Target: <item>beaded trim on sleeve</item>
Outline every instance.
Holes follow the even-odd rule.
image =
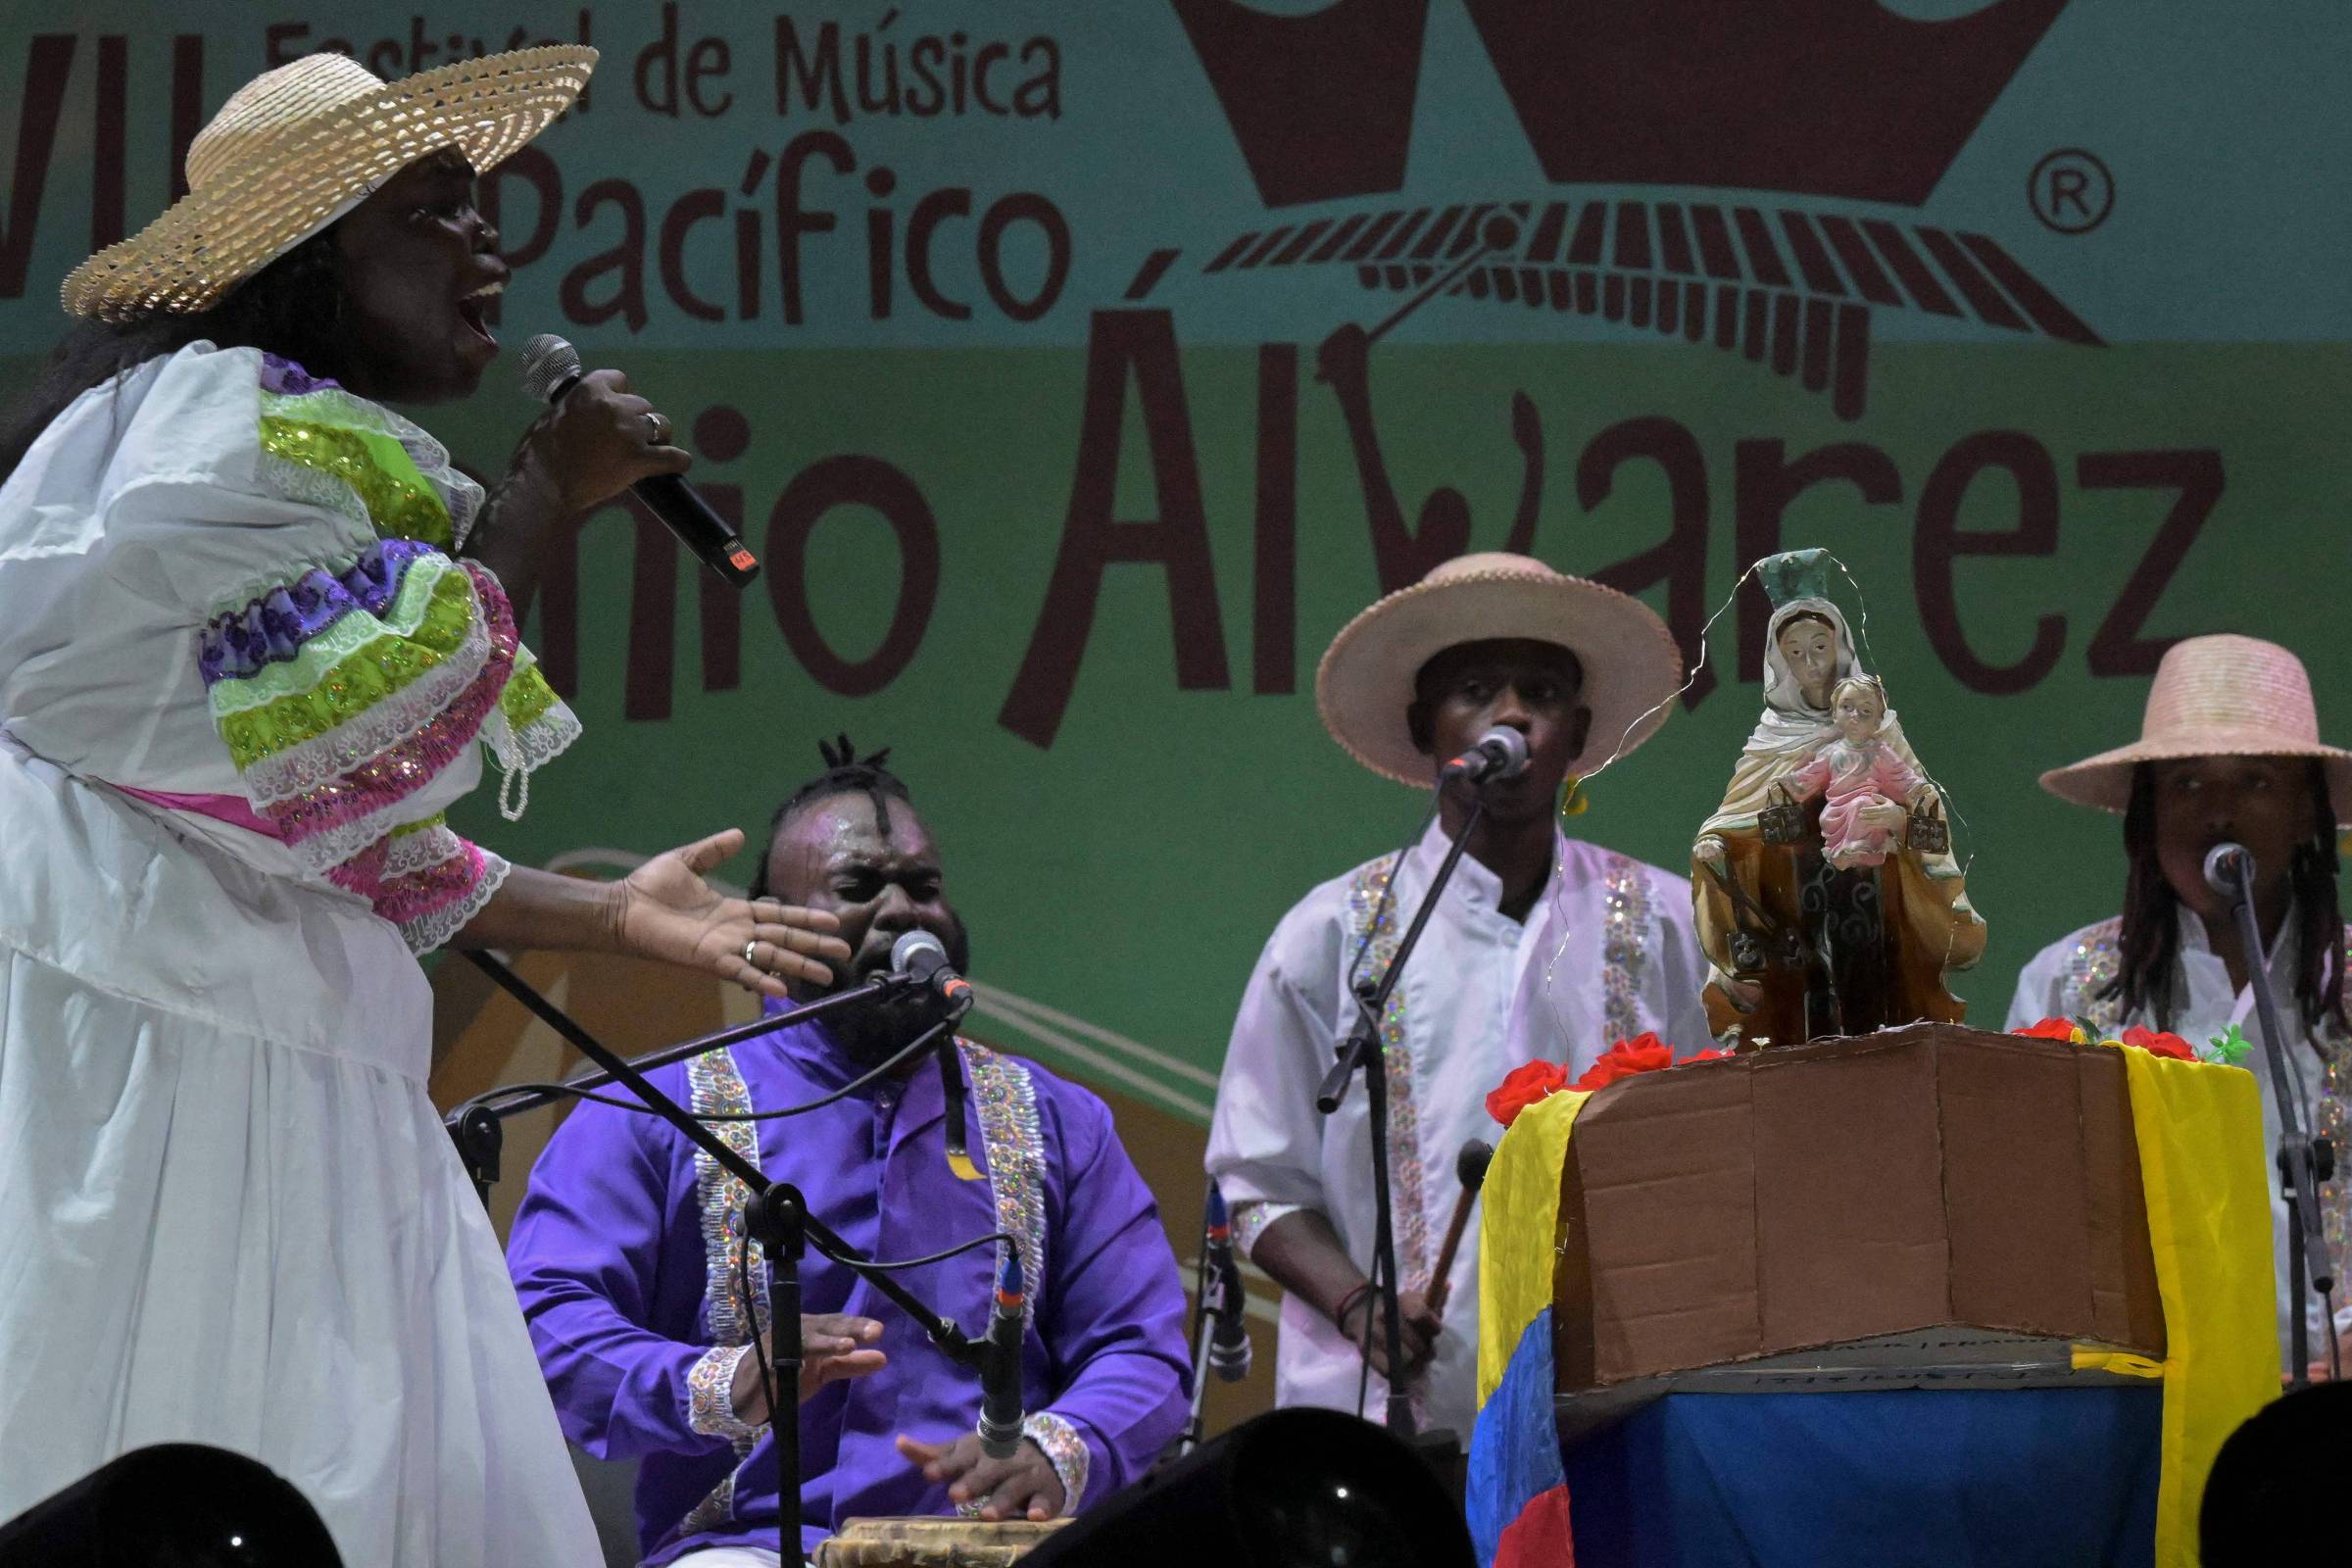
[[[1427,1291],[1434,1259],[1429,1247],[1413,1056],[1406,1028],[1405,987],[1399,986],[1392,993],[1380,1025],[1389,1101],[1394,1227],[1402,1290]],[[1352,954],[1368,933],[1370,938],[1364,974],[1380,976],[1393,961],[1399,943],[1396,903],[1380,898],[1396,868],[1398,858],[1393,854],[1360,867],[1349,888],[1347,953]]]
[[[1031,1319],[1047,1286],[1048,1243],[1045,1208],[1046,1160],[1034,1082],[1025,1064],[959,1037],[957,1043],[980,1120],[999,1228],[1018,1239],[1028,1285],[1024,1306],[1024,1320]]]
[[[735,1294],[735,1259],[744,1229],[748,1188],[699,1149],[694,1157],[698,1202],[706,1258],[706,1304],[712,1348],[741,1350],[749,1347],[755,1323],[763,1329],[770,1320],[763,1250],[756,1240],[749,1242],[750,1302]],[[697,1116],[745,1113],[752,1109],[749,1093],[731,1051],[722,1049],[688,1060],[689,1107]],[[666,1539],[672,1540],[713,1528],[732,1517],[736,1476],[732,1472],[697,1504]],[[708,1122],[710,1130],[745,1159],[758,1163],[756,1124],[742,1121]],[[759,1429],[748,1429],[730,1438],[740,1462],[755,1446]]]
[[[1292,1213],[1300,1211],[1305,1205],[1265,1200],[1247,1200],[1231,1205],[1230,1216],[1234,1238],[1244,1256],[1253,1260],[1254,1250],[1260,1238],[1276,1221]]]
[[[742,1450],[750,1447],[766,1426],[743,1421],[735,1412],[733,1389],[740,1362],[751,1348],[747,1345],[713,1348],[697,1359],[688,1372],[690,1429],[701,1435],[725,1439]]]
[[[2122,998],[2100,995],[2120,974],[2120,940],[2122,920],[2115,918],[2084,931],[2068,954],[2066,965],[2066,989],[2073,1004],[2061,1009],[2068,1016],[2082,1016],[2103,1034],[2114,1032],[2121,1024]]]
[[[1609,855],[1603,876],[1604,900],[1603,962],[1604,1021],[1609,1042],[1631,1039],[1641,1032],[1640,995],[1653,933],[1654,917],[1649,880],[1641,865],[1622,855]]]
[[[1080,1508],[1087,1487],[1091,1465],[1091,1449],[1069,1421],[1051,1412],[1040,1412],[1027,1416],[1022,1425],[1023,1436],[1038,1446],[1052,1465],[1065,1492],[1063,1516],[1073,1514]]]

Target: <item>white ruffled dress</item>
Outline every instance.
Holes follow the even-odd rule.
[[[452,558],[482,494],[415,424],[259,352],[194,345],[83,397],[53,421],[0,491],[0,1521],[129,1448],[162,1441],[198,1441],[253,1454],[292,1480],[320,1511],[352,1568],[582,1568],[598,1547],[493,1236],[426,1095],[432,998],[415,956],[455,933],[494,892],[507,865],[451,833],[441,813],[477,784],[486,748],[515,783],[578,732],[522,649],[496,579]]]

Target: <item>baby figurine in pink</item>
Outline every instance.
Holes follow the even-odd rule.
[[[1797,801],[1827,796],[1820,823],[1826,860],[1839,869],[1880,865],[1900,843],[1911,801],[1927,783],[1882,736],[1888,715],[1884,690],[1876,676],[1858,675],[1839,680],[1831,693],[1832,717],[1838,733],[1806,763],[1783,780]]]

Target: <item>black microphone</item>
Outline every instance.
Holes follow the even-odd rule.
[[[997,1280],[992,1312],[981,1351],[982,1403],[976,1429],[984,1455],[997,1460],[1016,1456],[1023,1435],[1023,1406],[1021,1393],[1021,1352],[1023,1324],[1024,1279],[1017,1249],[1008,1244],[1004,1250]]]
[[[927,930],[911,929],[898,937],[892,948],[892,974],[912,986],[927,990],[940,1000],[960,1009],[969,1006],[974,998],[971,985],[953,966],[941,939]]]
[[[631,486],[632,493],[659,518],[686,548],[725,580],[741,588],[759,575],[760,564],[737,534],[680,474],[660,474],[641,479]],[[530,338],[523,349],[522,369],[524,389],[536,399],[552,404],[560,403],[584,373],[578,350],[561,336],[543,333]]]
[[[1245,1321],[1246,1299],[1245,1288],[1232,1247],[1229,1211],[1218,1185],[1212,1181],[1208,1189],[1204,1226],[1204,1243],[1215,1295],[1210,1311],[1212,1327],[1207,1365],[1221,1381],[1235,1382],[1247,1377],[1251,1367],[1252,1348]]]
[[[2203,876],[2210,889],[2234,903],[2247,892],[2254,870],[2253,858],[2242,846],[2231,842],[2216,844],[2207,854],[2203,862]]]
[[[1464,778],[1475,784],[1512,779],[1524,772],[1529,764],[1529,749],[1525,735],[1514,727],[1498,725],[1485,732],[1472,748],[1446,763],[1441,779]]]

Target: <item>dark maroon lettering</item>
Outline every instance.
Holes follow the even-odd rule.
[[[1952,566],[1958,557],[2051,556],[2055,551],[2059,522],[2057,477],[2048,450],[2024,432],[1997,430],[1975,433],[1955,444],[1936,465],[1922,489],[1915,525],[1913,565],[1915,594],[1924,632],[1947,668],[1971,690],[1989,695],[2014,695],[2034,688],[2055,664],[2064,646],[2065,618],[2056,612],[2038,617],[2031,649],[2013,663],[1991,664],[1974,651],[1963,631]],[[1978,476],[1989,467],[2007,470],[2017,490],[2016,526],[1997,530],[1962,528],[1958,520],[1962,500]]]
[[[1670,518],[1666,537],[1655,546],[1593,571],[1595,581],[1636,596],[1661,581],[1667,584],[1668,624],[1681,649],[1686,671],[1697,667],[1707,611],[1706,574],[1710,499],[1705,458],[1693,434],[1679,422],[1658,415],[1625,419],[1597,433],[1578,460],[1577,488],[1580,505],[1590,514],[1611,495],[1617,468],[1632,460],[1655,462],[1668,479]],[[1695,708],[1713,688],[1717,677],[1712,665],[1699,670],[1683,697],[1687,708]],[[1613,749],[1622,737],[1597,735],[1595,742]]]
[[[1166,572],[1178,687],[1189,691],[1231,688],[1196,452],[1170,313],[1159,311],[1099,311],[1092,316],[1079,448],[1062,540],[1041,611],[1016,679],[998,716],[1000,724],[1042,750],[1051,747],[1072,694],[1096,613],[1104,571],[1114,563],[1157,563]],[[1114,516],[1129,374],[1139,389],[1159,514],[1155,519],[1122,520]]]
[[[906,667],[917,652],[936,602],[940,577],[940,549],[937,523],[925,498],[909,477],[889,463],[868,456],[845,455],[821,460],[796,476],[770,514],[765,579],[780,629],[794,654],[822,687],[841,696],[861,697],[884,689]],[[899,593],[891,621],[877,649],[863,661],[847,661],[826,644],[811,614],[807,583],[808,544],[817,522],[829,511],[843,505],[864,506],[880,514],[897,537],[902,560]]]
[[[2222,454],[2213,448],[2082,454],[2078,460],[2078,483],[2086,490],[2174,490],[2176,499],[2087,647],[2087,664],[2094,677],[2152,675],[2164,654],[2178,638],[2148,638],[2138,635],[2216,506],[2225,486]]]

